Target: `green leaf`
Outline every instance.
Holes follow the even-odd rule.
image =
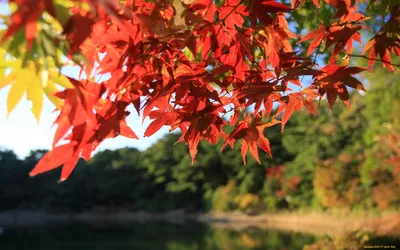
[[[59,23],[63,26],[67,23],[71,16],[70,7],[72,7],[72,3],[69,1],[61,0],[58,0],[54,1],[54,8],[56,13],[56,17]]]
[[[187,47],[185,47],[184,52],[185,55],[189,61],[194,61],[195,59],[193,54],[189,48]]]
[[[45,32],[43,32],[42,41],[42,46],[44,50],[46,56],[56,57],[56,47],[50,36]]]

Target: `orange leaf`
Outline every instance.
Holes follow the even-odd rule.
[[[313,100],[309,98],[306,98],[303,102],[304,105],[307,109],[309,111],[315,116],[317,113],[315,104]]]
[[[46,153],[42,158],[36,165],[33,170],[29,173],[30,176],[34,176],[54,169],[57,168],[69,160],[72,156],[73,152],[72,147],[74,147],[70,144],[65,144],[60,146],[59,146]]]
[[[151,121],[153,122],[149,125],[144,134],[145,137],[148,137],[152,135],[158,131],[165,123],[165,119],[164,116],[163,116]]]
[[[119,131],[121,136],[122,136],[134,139],[139,139],[138,137],[132,129],[127,125],[126,121],[121,121],[120,125],[118,126],[120,126],[120,130]]]
[[[246,165],[246,154],[248,150],[248,145],[246,141],[244,140],[242,140],[241,149],[241,154],[243,161],[244,165]]]
[[[298,43],[312,39],[313,39],[309,46],[307,53],[307,56],[311,55],[314,50],[318,47],[324,38],[325,36],[326,28],[325,26],[321,24],[317,30],[312,31],[305,36],[300,40],[296,43],[298,44]]]
[[[63,166],[60,180],[61,182],[66,180],[70,175],[78,162],[79,158],[79,155],[76,155],[69,158],[68,161],[65,162]]]
[[[259,134],[259,138],[257,142],[258,142],[258,146],[263,150],[269,154],[272,159],[272,154],[270,146],[270,143],[268,139],[264,136],[262,131],[260,131]]]
[[[293,94],[289,96],[289,102],[285,109],[284,113],[282,117],[282,132],[283,132],[285,125],[293,113],[295,111],[300,109],[303,105],[303,103],[298,94]]]

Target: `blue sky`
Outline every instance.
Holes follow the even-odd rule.
[[[27,156],[31,150],[40,149],[50,149],[55,131],[56,127],[52,126],[57,114],[52,112],[55,107],[45,98],[44,106],[39,124],[35,119],[31,111],[31,103],[24,97],[11,114],[7,118],[6,103],[9,87],[0,89],[0,149],[8,149],[12,150],[21,158]],[[140,140],[134,140],[122,137],[106,140],[99,146],[98,150],[113,149],[125,147],[135,147],[141,150],[145,149],[163,136],[169,130],[165,127],[149,138],[143,138],[143,134],[149,123],[147,119],[142,126],[141,118],[137,116],[136,112],[131,112],[131,114],[127,119],[128,123],[140,138]],[[75,67],[70,67],[63,70],[65,74],[77,78],[79,68]],[[0,3],[0,13],[4,14],[8,13],[7,4]]]

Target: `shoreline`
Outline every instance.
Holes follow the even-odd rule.
[[[0,227],[22,227],[39,226],[63,224],[74,222],[78,223],[126,224],[132,223],[163,222],[179,224],[194,222],[206,223],[213,227],[220,228],[230,228],[240,230],[249,227],[256,227],[266,229],[275,229],[285,231],[308,233],[316,235],[325,235],[334,236],[355,230],[361,230],[383,236],[400,236],[400,212],[379,216],[342,216],[340,217],[322,213],[283,213],[252,215],[247,215],[239,212],[221,213],[217,212],[203,213],[187,213],[183,210],[176,210],[164,213],[136,212],[123,211],[115,212],[95,212],[61,213],[48,212],[41,210],[9,210],[0,212]]]

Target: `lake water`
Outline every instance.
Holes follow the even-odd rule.
[[[113,226],[102,224],[95,225],[73,224],[60,226],[11,229],[5,229],[3,234],[0,238],[0,250],[55,250],[60,249],[83,250],[117,250],[121,249],[138,250],[248,250],[294,250],[301,249],[306,244],[314,243],[318,238],[310,234],[286,232],[275,230],[255,228],[249,228],[238,230],[226,228],[214,228],[204,224],[194,223],[188,223],[183,225],[162,223],[147,223],[143,224],[136,224]]]

